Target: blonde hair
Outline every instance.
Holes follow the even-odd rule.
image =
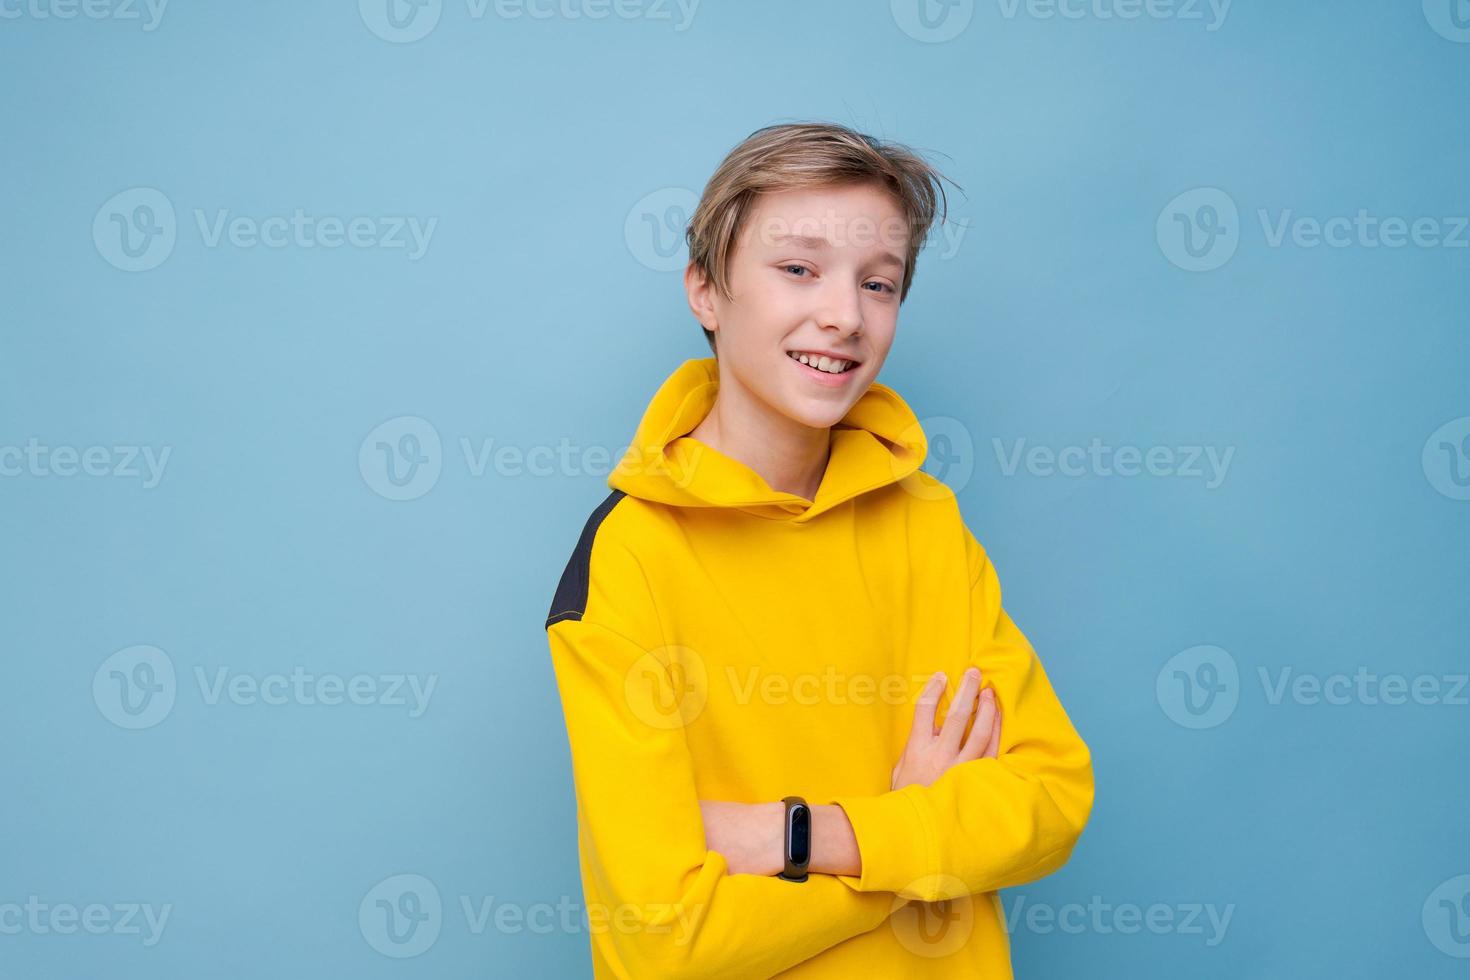
[[[756,130],[728,153],[707,183],[685,233],[690,262],[727,298],[734,299],[729,288],[729,266],[737,241],[760,193],[831,184],[880,183],[891,193],[903,212],[908,235],[900,302],[906,297],[913,279],[917,256],[937,216],[942,223],[948,210],[940,179],[950,180],[907,146],[875,138],[838,124],[809,122],[773,125]],[[714,332],[702,327],[712,351],[715,347]]]

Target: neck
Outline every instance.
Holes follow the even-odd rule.
[[[831,428],[813,428],[787,418],[764,403],[721,369],[720,385],[710,412],[688,435],[751,468],[773,489],[813,501],[823,478],[830,453]]]

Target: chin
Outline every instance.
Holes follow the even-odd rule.
[[[841,420],[852,407],[853,401],[848,399],[837,401],[825,401],[809,398],[788,399],[782,407],[782,413],[792,420],[815,429],[830,428]]]

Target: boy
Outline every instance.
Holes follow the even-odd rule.
[[[894,391],[876,382],[942,192],[937,172],[909,150],[832,124],[790,124],[759,129],[730,153],[708,183],[688,228],[687,296],[715,357],[686,361],[659,388],[566,566],[545,624],[570,744],[578,809],[579,850],[596,978],[1011,977],[1009,948],[996,889],[1035,880],[1063,865],[1088,820],[1093,800],[1092,761],[1027,641],[1002,608],[997,575],[946,486],[919,469],[928,447],[915,415]],[[949,676],[960,678],[947,709],[942,699]]]

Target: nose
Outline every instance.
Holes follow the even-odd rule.
[[[823,302],[819,314],[819,322],[823,329],[834,331],[838,337],[845,338],[858,332],[863,324],[861,299],[855,290],[838,283],[835,279],[827,285],[822,298]]]

